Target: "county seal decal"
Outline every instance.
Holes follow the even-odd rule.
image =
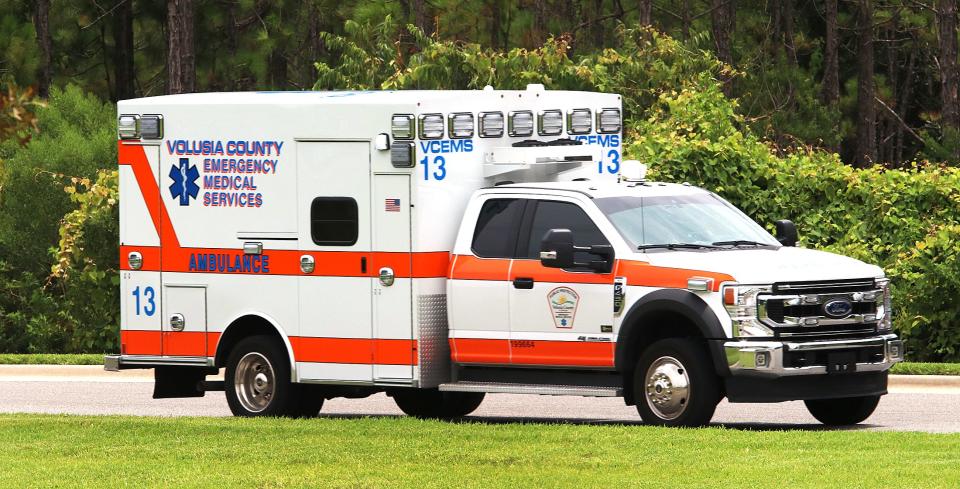
[[[557,287],[549,292],[547,299],[556,328],[572,328],[574,323],[576,313],[579,301],[579,294],[574,290],[568,287]]]

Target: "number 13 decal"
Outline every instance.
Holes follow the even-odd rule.
[[[609,160],[609,164],[604,167],[604,161],[598,162],[598,172],[601,173],[607,172],[611,174],[615,174],[619,172],[620,168],[620,154],[618,150],[609,150],[606,155]]]
[[[425,156],[420,162],[424,167],[424,171],[423,176],[424,180],[429,180],[431,177],[436,180],[442,180],[446,177],[445,160],[444,156],[437,156],[433,157],[432,166],[429,159],[429,156]],[[433,172],[430,171],[431,167],[435,168]]]
[[[153,287],[148,286],[144,288],[142,294],[138,285],[132,293],[135,299],[135,312],[138,317],[142,313],[147,316],[152,316],[156,313],[155,294]],[[145,303],[141,309],[141,295]]]

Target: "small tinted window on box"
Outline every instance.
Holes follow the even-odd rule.
[[[358,207],[355,199],[346,197],[318,197],[313,200],[311,206],[311,236],[315,244],[326,246],[350,246],[356,243],[358,235]]]
[[[512,258],[515,250],[519,224],[524,208],[524,201],[519,199],[492,199],[485,202],[480,212],[472,243],[472,250],[478,256],[488,258]]]
[[[532,225],[526,258],[533,259],[538,259],[541,242],[550,229],[568,229],[573,232],[574,246],[588,246],[609,244],[606,238],[586,213],[578,206],[572,203],[553,201],[538,201]],[[575,258],[576,262],[587,262],[596,258],[585,252],[575,252]]]

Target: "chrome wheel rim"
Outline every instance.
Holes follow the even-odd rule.
[[[263,411],[269,406],[274,396],[276,381],[274,370],[268,359],[259,352],[252,352],[243,356],[238,363],[234,377],[234,385],[238,400],[245,410],[255,413]]]
[[[645,377],[645,389],[647,406],[661,419],[668,420],[676,419],[684,413],[689,403],[690,381],[687,370],[679,360],[670,356],[663,356],[654,361],[647,370]]]

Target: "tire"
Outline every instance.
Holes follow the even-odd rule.
[[[464,417],[477,409],[485,397],[485,393],[457,392],[442,392],[435,389],[410,389],[394,392],[392,396],[398,407],[407,415],[425,419],[454,419]]]
[[[873,413],[879,402],[881,396],[865,396],[859,397],[813,400],[804,401],[809,412],[820,422],[829,426],[840,426],[857,424],[865,420]]]
[[[285,348],[272,336],[258,335],[243,339],[235,346],[228,356],[225,375],[225,393],[229,407],[235,416],[251,417],[268,416],[292,416],[297,417],[306,415],[316,404],[302,404],[301,385],[291,383],[290,363]],[[314,414],[320,410],[318,405]]]
[[[317,386],[298,384],[291,385],[299,390],[299,399],[292,415],[296,417],[308,418],[317,417],[322,409],[325,399],[323,391]]]
[[[677,426],[692,427],[703,426],[709,423],[721,398],[719,380],[713,369],[710,354],[700,342],[682,338],[670,338],[655,342],[642,353],[635,367],[633,381],[634,395],[638,412],[645,423],[658,426]]]

